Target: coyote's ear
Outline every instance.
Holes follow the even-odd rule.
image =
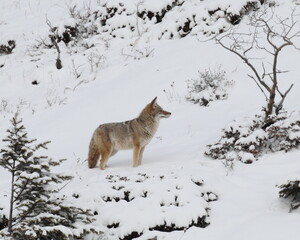
[[[151,101],[150,106],[153,107],[155,106],[157,101],[157,97],[156,97]]]

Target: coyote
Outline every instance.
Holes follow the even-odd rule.
[[[94,168],[96,165],[99,157],[101,154],[100,169],[104,171],[108,159],[120,150],[133,149],[133,167],[137,167],[141,164],[143,153],[146,146],[153,137],[157,130],[161,118],[167,118],[172,114],[164,110],[157,104],[157,97],[155,97],[142,111],[138,117],[132,120],[116,123],[107,123],[99,126],[94,132],[89,146],[88,163],[89,168]]]

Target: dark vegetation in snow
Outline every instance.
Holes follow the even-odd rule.
[[[185,209],[189,209],[189,200],[187,203],[184,196],[187,186],[190,186],[203,192],[198,197],[198,199],[190,199],[190,201],[199,201],[199,207],[201,208],[201,202],[212,202],[218,200],[218,196],[214,192],[202,190],[204,184],[202,180],[191,178],[187,180],[187,184],[180,185],[176,176],[170,175],[153,176],[139,172],[137,175],[133,176],[107,175],[106,178],[108,189],[103,191],[101,198],[105,208],[110,208],[122,206],[124,210],[124,203],[130,210],[130,206],[135,206],[135,208],[139,208],[138,204],[142,204],[143,208],[149,208],[148,204],[150,201],[154,212],[161,212],[162,216],[160,221],[156,225],[152,223],[145,227],[147,227],[149,231],[155,231],[168,232],[185,230],[191,227],[196,227],[205,228],[210,224],[207,218],[209,215],[209,207],[205,209],[206,214],[199,215],[197,218],[192,218],[189,220],[187,225],[182,225],[174,219],[173,223],[170,219],[165,219],[166,213],[172,209],[177,208],[181,211]],[[118,238],[121,240],[130,240],[143,235],[143,231],[131,227],[129,232],[124,236]],[[115,230],[127,224],[116,216],[115,219],[106,224],[107,229],[111,229]],[[157,193],[153,190],[153,186],[159,186],[167,187],[163,192]],[[80,198],[80,195],[74,193],[73,198]],[[152,205],[154,201],[155,205]],[[185,218],[188,216],[182,216]],[[161,194],[165,196],[160,196]]]
[[[7,227],[8,225],[8,221],[7,217],[3,214],[4,215],[0,216],[0,230],[1,230]],[[2,210],[1,208],[0,210]]]
[[[13,50],[16,46],[16,44],[15,40],[8,40],[7,43],[3,44],[0,44],[0,55],[6,55],[11,54]]]
[[[143,6],[143,2],[137,4],[128,2],[99,2],[97,9],[85,8],[79,8],[77,5],[69,6],[69,11],[70,17],[74,20],[74,24],[67,24],[63,26],[65,30],[58,31],[59,27],[48,22],[49,28],[49,38],[42,41],[40,46],[48,48],[54,48],[53,39],[58,43],[62,41],[67,45],[76,44],[82,40],[95,35],[107,35],[114,38],[124,38],[128,36],[135,36],[139,37],[146,32],[151,32],[151,28],[157,25],[162,25],[158,39],[165,38],[169,39],[176,38],[181,38],[191,34],[194,28],[203,24],[209,27],[214,22],[221,18],[233,25],[238,24],[245,15],[251,11],[256,10],[266,1],[262,0],[250,0],[237,12],[228,6],[224,9],[208,9],[204,17],[202,12],[198,17],[197,11],[185,11],[185,7],[189,7],[190,1],[175,0],[166,6],[162,5],[161,9],[154,11]],[[179,16],[178,20],[172,22],[173,26],[171,29],[163,26],[169,22],[168,14],[175,14]],[[217,34],[225,31],[224,26],[220,26],[218,30],[202,30],[204,34]],[[125,35],[118,33],[123,30],[130,34]],[[86,45],[86,43],[80,42],[83,46],[88,48],[93,46]],[[192,4],[201,4],[197,1],[192,1]],[[181,13],[188,14],[181,17]],[[119,17],[123,21],[117,20]]]
[[[262,115],[256,115],[255,117],[233,122],[223,129],[223,134],[219,141],[214,144],[208,145],[208,149],[206,150],[205,154],[215,159],[230,160],[240,160],[246,163],[251,163],[264,153],[271,152],[284,151],[286,152],[299,147],[300,143],[300,115],[296,113],[289,114],[286,112],[282,112],[279,114],[270,116],[269,120],[266,123]]]
[[[290,211],[294,210],[300,207],[300,180],[298,179],[294,180],[288,180],[287,183],[277,186],[280,188],[279,195],[279,196],[283,198],[287,198],[291,200]]]

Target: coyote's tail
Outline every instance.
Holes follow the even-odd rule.
[[[92,138],[89,146],[88,160],[88,164],[89,168],[94,168],[96,165],[100,155],[100,151],[99,147],[95,142],[94,138]]]

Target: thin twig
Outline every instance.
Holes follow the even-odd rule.
[[[277,115],[282,108],[283,104],[283,103],[287,95],[290,91],[294,85],[295,84],[291,84],[291,85],[288,90],[284,93],[281,100],[276,108],[275,112]]]

